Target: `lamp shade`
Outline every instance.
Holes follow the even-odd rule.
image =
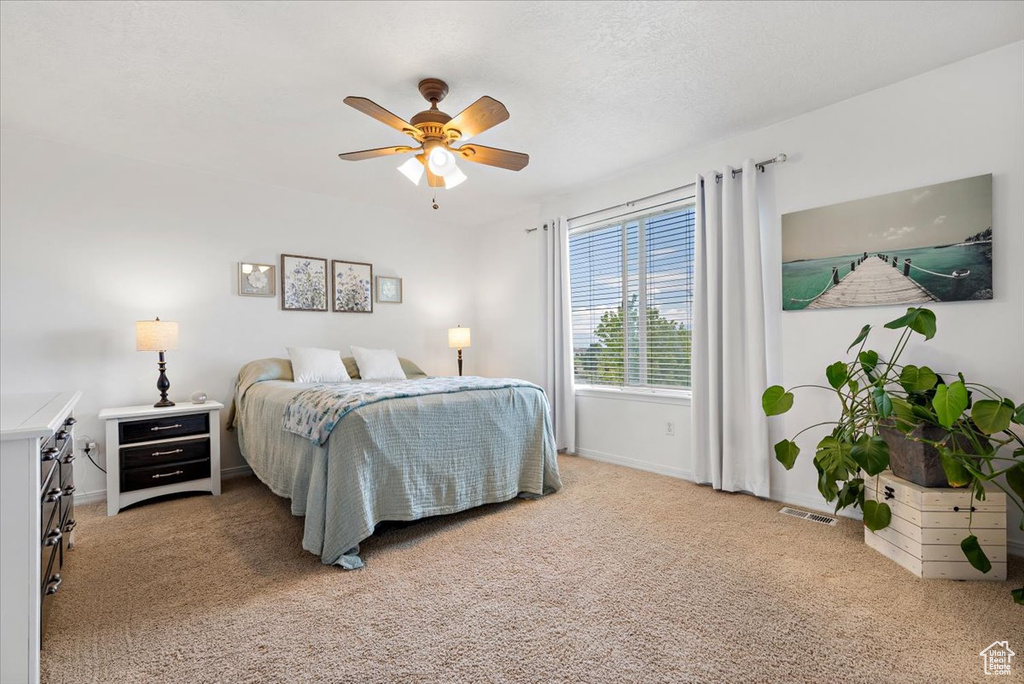
[[[470,328],[457,327],[448,329],[448,344],[449,348],[455,348],[459,349],[471,347],[471,332]]]
[[[158,317],[156,320],[137,321],[136,326],[137,351],[165,351],[177,349],[178,339],[178,322],[160,321]]]

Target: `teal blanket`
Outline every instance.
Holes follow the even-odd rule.
[[[455,384],[418,380],[424,391],[412,390],[406,382],[386,383],[391,390],[371,389],[380,384],[363,381],[328,386],[260,379],[238,386],[236,423],[240,450],[256,475],[277,495],[291,499],[291,513],[304,517],[303,548],[320,556],[323,563],[360,568],[359,543],[371,536],[377,523],[387,520],[404,521],[449,514],[518,497],[532,498],[557,491],[561,487],[547,401],[542,390],[526,382],[489,381],[500,387],[455,388]],[[324,415],[318,420],[300,419],[302,408],[293,420],[304,423],[299,434],[284,429],[286,409],[299,406],[298,396],[306,393]],[[326,406],[332,390],[363,387],[380,399],[348,407],[350,398],[336,398],[348,408]],[[326,428],[330,436],[321,445],[320,434]],[[475,384],[478,380],[463,379],[463,383]],[[448,391],[435,391],[447,384]]]

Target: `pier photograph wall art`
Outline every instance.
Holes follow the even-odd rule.
[[[814,309],[992,299],[992,175],[990,174],[790,213],[782,215],[782,310]]]

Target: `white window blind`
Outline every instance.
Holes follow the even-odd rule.
[[[689,204],[651,213],[622,217],[617,221],[570,231],[569,248],[575,378],[579,385],[689,389],[690,378],[694,207]]]

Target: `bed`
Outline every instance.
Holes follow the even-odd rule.
[[[561,487],[547,401],[542,389],[520,380],[473,378],[429,378],[409,360],[400,360],[408,379],[389,383],[361,381],[353,359],[344,359],[353,381],[342,383],[295,383],[288,359],[265,359],[248,363],[240,370],[229,424],[237,431],[240,450],[257,477],[277,495],[291,500],[291,513],[304,518],[303,548],[320,556],[323,563],[350,569],[362,567],[357,548],[382,521],[404,521],[449,514],[518,497],[531,498],[553,493]]]

